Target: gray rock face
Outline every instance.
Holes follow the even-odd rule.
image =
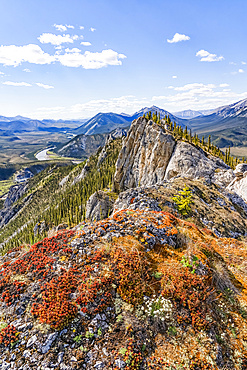
[[[235,176],[233,170],[231,169],[227,170],[223,169],[216,172],[215,172],[212,178],[212,182],[222,187],[226,187],[227,186],[234,180]]]
[[[10,187],[7,197],[4,203],[4,208],[8,208],[20,198],[22,197],[25,192],[27,188],[27,184],[22,184],[18,185],[14,185]]]
[[[109,134],[106,140],[106,142],[101,152],[100,153],[98,160],[97,166],[98,166],[104,161],[107,156],[107,147],[111,142],[112,141],[118,138],[126,137],[127,135],[127,131],[123,129],[119,128],[117,128]]]
[[[170,161],[167,167],[165,175],[165,179],[170,180],[171,178],[176,176],[192,178],[202,178],[200,177],[211,178],[214,174],[215,170],[219,168],[222,169],[229,169],[229,167],[222,161],[217,158],[211,156],[209,157],[206,156],[203,150],[197,148],[190,144],[186,142],[178,141]]]
[[[113,208],[113,203],[114,203],[106,193],[102,191],[98,191],[91,195],[87,202],[86,207],[86,218],[91,220],[94,221],[98,221],[101,219],[108,217]]]
[[[180,141],[176,142],[173,136],[152,121],[147,122],[146,118],[139,118],[133,122],[124,143],[116,164],[116,170],[114,180],[114,191],[122,191],[140,186],[150,186],[163,183],[165,180],[169,180],[174,177],[200,178],[204,177],[210,182],[214,182],[221,186],[225,187],[233,180],[235,176],[228,166],[220,159],[207,154],[201,149],[187,142]]]
[[[228,185],[227,190],[237,194],[239,196],[243,198],[246,203],[247,201],[247,171],[240,177],[238,176]]]
[[[89,160],[87,160],[84,167],[79,175],[74,178],[72,185],[74,185],[84,179],[87,174],[89,170],[88,164]]]
[[[241,163],[237,165],[234,171],[234,173],[237,177],[238,176],[242,177],[243,175],[247,170],[247,164],[245,163]]]
[[[8,223],[18,212],[22,207],[24,203],[26,203],[31,199],[32,195],[32,194],[27,195],[24,199],[23,198],[22,204],[16,204],[16,203],[25,193],[27,189],[27,185],[26,183],[24,184],[16,185],[12,186],[9,190],[8,195],[4,203],[3,209],[0,212],[0,228]]]
[[[122,191],[131,188],[139,186],[147,185],[149,186],[163,181],[165,176],[165,171],[175,146],[175,140],[171,134],[167,133],[160,127],[152,121],[147,122],[146,118],[139,118],[133,122],[126,138],[116,164],[116,170],[114,180],[114,190]]]

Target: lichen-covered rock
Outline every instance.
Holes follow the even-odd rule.
[[[144,188],[138,188],[134,189],[129,189],[124,192],[120,192],[119,196],[114,204],[114,208],[113,213],[120,210],[125,209],[131,209],[135,210],[137,209],[144,210],[161,211],[161,209],[159,205],[158,206],[158,201],[152,198],[148,197]]]
[[[218,158],[210,156],[207,157],[205,153],[201,148],[197,148],[189,143],[181,141],[178,141],[174,151],[167,167],[165,175],[165,179],[170,180],[172,177],[179,176],[191,178],[199,178],[204,177],[209,179],[213,176],[216,169],[229,169],[229,167],[222,161]]]
[[[126,138],[124,141],[123,146],[118,158],[114,180],[114,189],[123,191],[129,188],[146,185],[152,185],[157,183],[161,183],[164,179],[166,169],[175,146],[175,140],[171,134],[165,132],[162,128],[152,121],[148,121],[144,118],[139,118],[133,122]]]
[[[94,221],[98,221],[101,219],[108,217],[108,216],[111,212],[113,208],[113,204],[114,202],[106,193],[102,191],[98,191],[91,195],[87,202],[86,207],[86,218],[91,220]]]

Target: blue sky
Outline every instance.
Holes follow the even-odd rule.
[[[247,0],[152,0],[0,0],[0,115],[14,116],[19,114],[35,118],[86,118],[101,112],[133,113],[143,107],[155,105],[173,112],[185,109],[193,109],[197,110],[213,108],[247,98],[247,50],[246,46],[247,32],[246,22]]]

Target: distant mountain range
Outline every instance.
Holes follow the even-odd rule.
[[[172,121],[176,121],[178,123],[182,126],[185,127],[186,124],[184,120],[175,116],[169,112],[156,106],[146,107],[140,110],[132,115],[125,114],[105,113],[99,113],[95,116],[84,123],[73,131],[76,134],[82,134],[89,135],[99,133],[103,133],[110,132],[114,129],[119,127],[124,128],[130,126],[131,122],[138,117],[142,116],[150,111],[153,113],[158,112],[162,118],[169,115]]]
[[[212,110],[210,114],[196,117],[188,121],[188,125],[192,130],[197,132],[200,137],[205,136],[211,135],[214,144],[220,147],[233,146],[247,146],[247,99],[228,105]]]
[[[185,110],[177,112],[174,113],[175,116],[180,118],[187,119],[195,118],[195,117],[207,115],[211,113],[213,111],[211,110],[206,110],[196,111],[192,110],[188,109],[190,110]]]
[[[27,132],[41,131],[52,132],[61,132],[70,130],[70,131],[77,127],[86,121],[86,119],[70,120],[35,120],[28,118],[19,116],[13,117],[8,117],[0,116],[0,134],[5,136],[10,135]]]
[[[89,119],[67,120],[33,120],[23,116],[9,117],[0,116],[0,136],[7,136],[18,135],[18,133],[38,131],[49,132],[62,132],[66,131],[78,135],[87,135],[108,133],[117,128],[127,129],[133,120],[150,111],[153,113],[158,112],[162,118],[169,115],[171,120],[184,127],[186,126],[199,134],[199,136],[208,136],[210,133],[217,146],[223,147],[229,145],[247,145],[247,99],[212,110],[202,110],[198,111],[188,110],[177,112],[173,114],[156,106],[146,107],[138,111],[131,115],[123,113],[122,114],[110,113],[99,113]]]

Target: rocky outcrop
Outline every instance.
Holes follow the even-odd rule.
[[[162,128],[152,121],[148,121],[144,118],[139,118],[133,122],[126,138],[124,141],[123,146],[118,158],[114,180],[114,189],[120,191],[139,186],[146,185],[151,185],[163,182],[165,175],[165,171],[170,159],[175,146],[175,140],[172,135],[164,131]]]
[[[199,178],[203,177],[211,179],[214,174],[216,169],[229,169],[229,167],[222,161],[218,158],[211,156],[207,157],[202,149],[198,148],[191,144],[183,141],[178,141],[172,156],[166,169],[165,179],[170,180],[171,178],[176,176],[192,178]]]
[[[7,197],[5,200],[4,205],[1,211],[0,212],[0,228],[7,224],[18,212],[22,207],[22,205],[20,204],[16,204],[16,203],[25,193],[27,189],[27,185],[28,184],[24,183],[23,184],[15,185],[11,186],[8,193]],[[30,193],[23,201],[23,202],[28,201],[31,195]]]
[[[72,185],[74,185],[79,182],[83,180],[87,174],[89,170],[89,165],[88,167],[89,160],[87,160],[84,167],[83,168],[80,174],[74,178],[73,183],[72,181]]]
[[[46,225],[45,221],[41,221],[41,222],[36,223],[36,225],[35,225],[33,230],[35,238],[38,234],[41,235],[46,231],[48,230],[48,225]]]
[[[118,138],[126,137],[127,135],[127,131],[123,129],[119,128],[117,128],[108,135],[106,142],[101,152],[100,153],[98,160],[97,166],[98,166],[104,161],[107,156],[107,147],[111,142],[112,141]]]
[[[176,204],[173,198],[186,184],[192,192],[192,202],[190,206],[191,209],[189,215],[193,222],[202,227],[204,225],[209,229],[213,231],[217,236],[237,238],[241,236],[247,235],[246,231],[247,223],[247,205],[242,198],[235,193],[231,193],[224,189],[215,186],[202,179],[192,179],[180,177],[175,177],[161,185],[157,184],[152,186],[133,188],[120,193],[114,205],[113,213],[127,209],[133,211],[139,210],[146,211],[153,211],[158,212],[162,210],[177,214],[177,209]]]
[[[98,148],[103,146],[105,143],[106,139],[106,135],[98,134],[94,134],[96,135],[79,135],[70,140],[67,144],[58,149],[58,154],[67,157],[71,157],[80,159],[84,159],[95,153],[98,149]]]
[[[156,184],[160,184],[175,177],[200,178],[204,177],[210,182],[214,182],[222,186],[226,186],[232,181],[235,176],[228,166],[220,159],[207,154],[200,148],[196,147],[190,143],[182,141],[175,141],[173,135],[152,121],[148,121],[144,118],[140,118],[133,122],[124,143],[116,164],[116,169],[114,181],[114,190],[120,191],[141,186],[150,186]]]
[[[114,213],[120,210],[127,209],[135,210],[137,209],[141,210],[156,211],[161,211],[161,209],[159,205],[157,200],[152,198],[147,195],[147,189],[143,188],[137,188],[135,189],[129,189],[125,191],[120,193],[119,196],[114,204],[114,206],[113,213]]]
[[[27,188],[27,184],[21,184],[19,185],[14,185],[9,188],[9,191],[6,199],[4,203],[4,208],[8,208],[19,199],[22,197],[25,192]]]
[[[234,171],[231,169],[221,169],[223,170],[217,169],[214,174],[212,178],[212,182],[217,185],[224,188],[228,185],[234,180],[235,176]]]
[[[98,191],[93,194],[90,197],[87,202],[86,207],[86,219],[89,219],[93,221],[98,221],[107,217],[108,217],[111,212],[113,208],[114,201],[111,199],[109,195],[102,191]]]
[[[17,173],[16,173],[15,177],[15,181],[21,183],[26,181],[34,176],[34,174],[27,168],[26,168],[22,170]]]
[[[246,173],[247,171],[247,163],[241,163],[237,165],[234,171],[234,174],[239,177],[243,177],[244,173]]]
[[[240,172],[240,167],[237,166],[235,171],[234,171],[236,174],[236,178],[228,185],[227,190],[231,191],[231,192],[235,193],[239,196],[243,198],[245,202],[247,202],[247,168],[246,167],[242,167],[245,172]],[[246,168],[246,170],[244,170],[245,168]]]

